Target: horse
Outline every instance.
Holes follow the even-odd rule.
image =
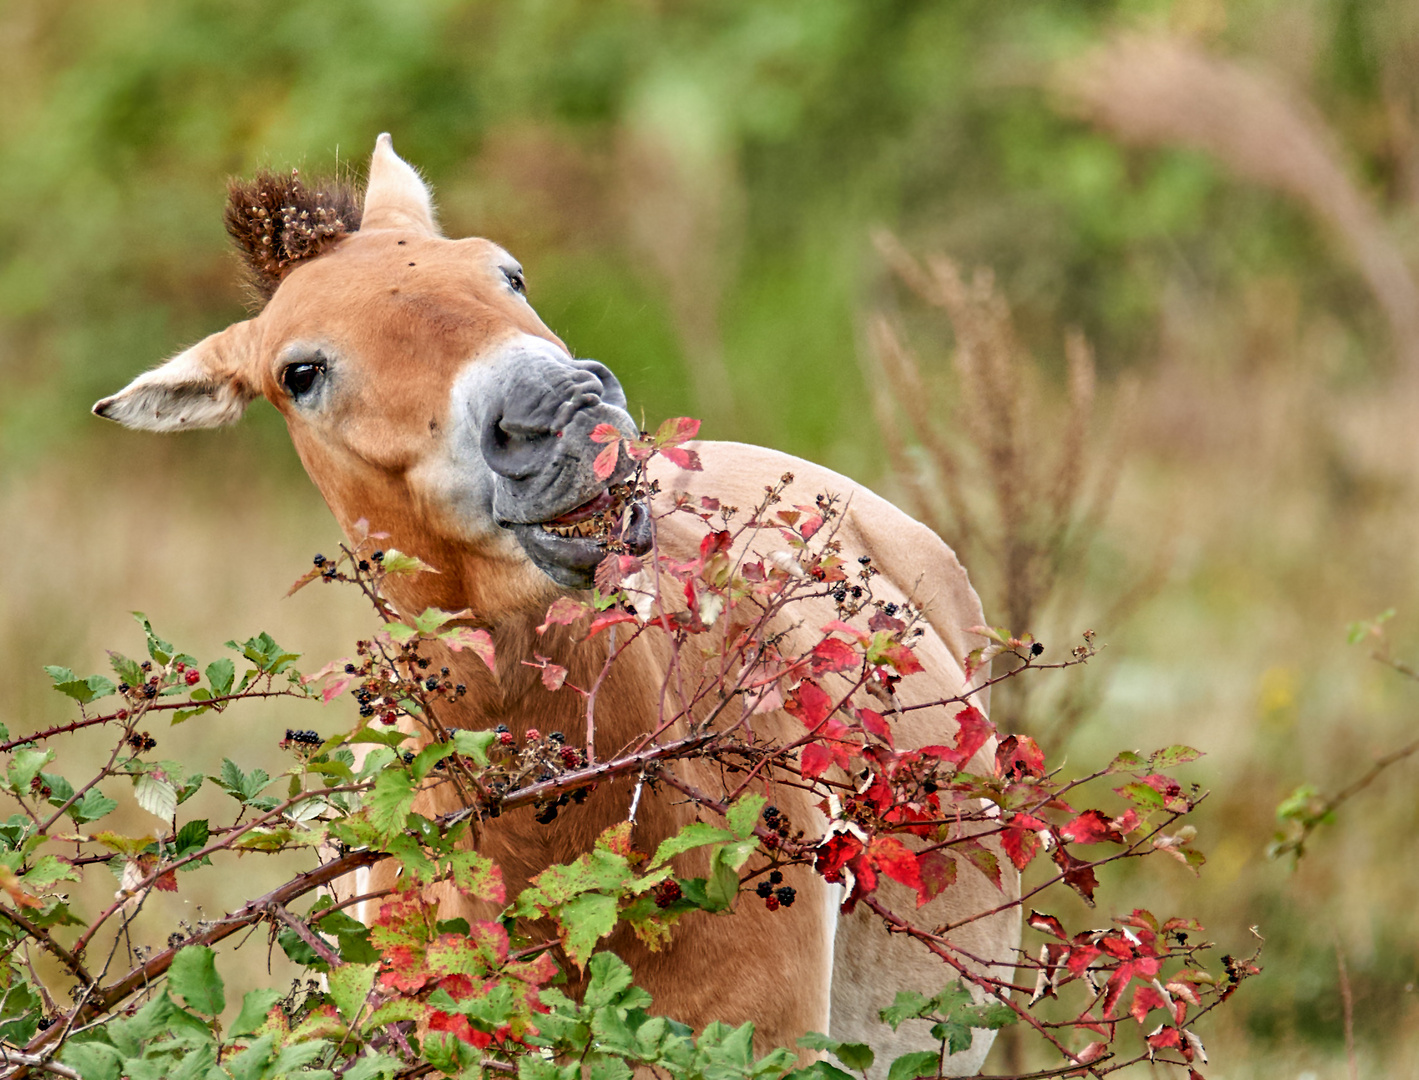
[[[605,478],[595,464],[606,436],[638,437],[621,383],[604,363],[576,357],[534,312],[518,260],[488,239],[444,237],[437,222],[430,189],[384,134],[377,139],[362,200],[352,188],[270,173],[230,184],[226,223],[244,256],[259,307],[254,315],[208,336],[94,405],[94,413],[134,429],[164,433],[232,424],[259,397],[281,412],[304,467],[351,542],[370,528],[440,572],[388,579],[389,599],[402,614],[438,607],[490,632],[500,658],[546,654],[586,687],[606,662],[609,633],[580,641],[564,626],[538,636],[548,605],[561,595],[585,596],[607,545],[585,522],[613,518],[629,551],[644,552],[652,517],[659,551],[690,559],[704,532],[655,508],[684,497],[752,507],[773,480],[792,472],[796,489],[842,499],[836,534],[845,561],[870,557],[875,597],[923,609],[922,634],[912,645],[925,670],[897,688],[902,703],[938,701],[976,688],[975,705],[986,708],[985,691],[967,678],[963,658],[982,641],[969,631],[984,624],[980,602],[954,552],[929,529],[858,483],[807,461],[742,443],[695,440],[699,471],[655,457],[651,503],[624,500],[623,469]],[[670,948],[653,952],[628,935],[610,939],[661,1012],[691,1024],[754,1021],[760,1045],[787,1045],[808,1029],[873,1046],[881,1075],[894,1054],[936,1046],[922,1020],[890,1030],[875,1017],[902,988],[934,993],[955,973],[860,905],[850,916],[840,912],[841,890],[804,866],[788,868],[798,902],[780,910],[746,903],[732,916],[682,919]],[[573,693],[548,693],[534,667],[504,661],[495,674],[465,651],[438,657],[468,691],[440,711],[441,723],[454,728],[578,731],[582,701]],[[485,824],[477,843],[502,869],[511,896],[546,866],[573,861],[629,812],[633,779],[623,777],[550,825],[513,811]],[[609,746],[625,746],[650,730],[666,678],[666,652],[644,636],[622,654],[598,695],[597,738]],[[925,925],[945,925],[1000,907],[1019,894],[1009,867],[1001,889],[963,861],[956,881],[918,913]],[[1020,939],[1019,912],[1004,912],[961,925],[950,938],[962,955],[1009,975]],[[956,730],[949,709],[902,711],[893,721],[899,748],[942,743]],[[662,797],[639,806],[635,837],[653,844],[696,818],[696,806]],[[812,646],[811,630],[835,618],[832,600],[821,596],[774,629],[792,649]],[[814,796],[785,784],[774,795],[783,814],[802,827],[823,821]],[[978,1030],[970,1047],[946,1059],[951,1076],[978,1072],[994,1034]],[[780,708],[754,718],[758,738],[790,740],[803,729]],[[458,809],[450,785],[423,790],[414,809],[430,816]],[[435,885],[443,918],[473,915],[457,892]],[[878,895],[909,910],[917,895],[886,881]],[[371,870],[369,887],[389,887],[397,872],[390,859]],[[684,759],[672,767],[691,783],[712,765]],[[995,745],[991,739],[969,766],[989,773]]]

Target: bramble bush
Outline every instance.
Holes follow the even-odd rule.
[[[793,505],[786,474],[747,512],[706,499],[659,503],[662,514],[694,515],[704,528],[696,558],[609,553],[591,593],[557,598],[544,621],[610,642],[595,683],[578,687],[546,656],[496,657],[489,634],[461,623],[468,613],[431,610],[403,619],[385,598],[385,582],[433,569],[363,534],[298,579],[353,586],[368,598],[379,624],[347,657],[305,674],[300,657],[265,634],[227,644],[236,655],[203,663],[168,642],[140,615],[144,655],[111,654],[113,676],[48,667],[55,690],[74,700],[77,720],[24,735],[0,731],[4,792],[13,812],[0,824],[1,1076],[232,1078],[516,1075],[523,1080],[625,1080],[642,1068],[680,1080],[845,1080],[874,1066],[871,1048],[806,1031],[796,1047],[755,1055],[752,1024],[692,1028],[663,1015],[603,939],[624,922],[651,948],[672,947],[681,919],[728,918],[743,904],[792,905],[782,868],[801,863],[842,887],[845,912],[862,905],[943,961],[939,994],[900,993],[882,1023],[925,1017],[939,1046],[891,1061],[888,1080],[939,1075],[945,1056],[969,1046],[972,1029],[1024,1024],[1060,1053],[1060,1065],[1027,1076],[1106,1074],[1141,1061],[1173,1063],[1194,1078],[1207,1059],[1193,1026],[1256,971],[1255,958],[1214,960],[1196,921],[1135,910],[1104,928],[1075,929],[1042,908],[1069,889],[1093,906],[1101,865],[1164,853],[1195,871],[1204,862],[1183,819],[1206,795],[1169,775],[1199,754],[1180,745],[1145,755],[1125,750],[1103,767],[1066,779],[1025,734],[1001,734],[965,694],[903,707],[893,689],[922,670],[913,647],[922,611],[874,598],[871,560],[844,561],[835,534],[842,507],[830,492]],[[517,896],[507,896],[498,867],[476,849],[479,823],[498,815],[531,814],[548,827],[618,775],[637,776],[646,797],[690,798],[702,816],[651,851],[638,850],[631,819],[607,831],[574,863],[548,867]],[[275,777],[232,761],[158,759],[151,725],[205,722],[276,696],[326,704],[353,695],[358,711],[332,734],[286,730],[290,766]],[[574,691],[586,700],[584,746],[558,732],[447,729],[439,711],[467,690],[428,654],[437,649],[537,667],[548,692]],[[596,694],[619,658],[643,635],[663,635],[675,664],[685,648],[713,658],[677,713],[645,718],[644,738],[604,760],[596,753]],[[220,1022],[237,993],[220,974],[223,945],[262,925],[311,977],[291,990],[243,986],[235,1020]],[[1000,905],[947,926],[924,926],[885,905],[876,887],[884,876],[910,887],[923,905],[963,875],[981,873],[1001,889]],[[1017,907],[1036,937],[1003,973],[984,974],[950,943],[959,925]],[[1095,653],[1091,635],[1064,661],[1044,664],[1039,642],[982,626],[988,644],[964,659],[970,674],[995,664],[987,684],[1084,663]],[[225,898],[223,915],[174,928],[144,912],[153,890],[181,891],[199,873]],[[598,431],[613,468],[618,441],[641,464],[657,453],[693,469],[696,421],[675,420],[637,441]],[[233,859],[295,850],[308,852],[312,867],[259,897],[242,894]],[[770,629],[804,599],[827,596],[838,610],[805,653],[787,653]],[[905,708],[929,708],[958,722],[950,743],[897,750],[892,721]],[[770,806],[765,792],[787,783],[819,795],[828,827],[817,835]],[[503,912],[488,921],[441,920],[426,887],[440,881]],[[327,885],[391,857],[404,871],[389,889],[336,901]],[[65,889],[100,870],[119,881],[114,901],[97,913],[80,911]],[[750,736],[750,717],[782,707],[802,724],[799,738],[780,745]],[[721,763],[722,790],[699,790],[674,772],[673,762],[691,754]],[[411,809],[421,788],[452,783],[463,809],[431,820]],[[104,824],[130,798],[154,820],[148,835],[123,835]],[[231,797],[221,820],[183,812],[204,783]],[[75,775],[73,738],[110,746],[100,769]],[[677,877],[674,858],[707,848],[706,877]],[[1004,890],[1003,860],[1030,874],[1017,900]],[[973,774],[966,765],[995,736],[994,769]],[[585,979],[579,1001],[558,988],[572,967]],[[35,950],[50,953],[62,978],[41,979]],[[529,936],[533,921],[556,928],[554,939]],[[357,902],[373,913],[366,926],[349,913]],[[822,1057],[800,1067],[799,1047]]]

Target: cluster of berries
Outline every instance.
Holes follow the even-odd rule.
[[[758,883],[756,887],[756,894],[765,901],[767,909],[771,911],[784,907],[792,906],[796,898],[796,892],[793,887],[783,884],[783,875],[778,869],[770,872],[767,879]]]
[[[654,888],[652,895],[657,908],[664,909],[681,899],[682,891],[679,881],[672,877],[665,880]]]
[[[175,666],[176,673],[182,676],[187,686],[194,686],[200,681],[201,677],[200,673],[195,667],[189,668],[185,662],[179,661]]]
[[[156,740],[146,731],[141,733],[137,732],[130,735],[126,741],[129,746],[136,752],[139,753],[151,750],[156,747]]]
[[[771,831],[771,835],[765,838],[764,842],[766,849],[773,850],[779,848],[784,841],[790,839],[793,834],[792,824],[789,818],[785,815],[774,805],[768,805],[761,814],[765,825]]]
[[[306,730],[286,729],[284,738],[279,745],[281,749],[305,747],[318,747],[324,740],[315,730]]]

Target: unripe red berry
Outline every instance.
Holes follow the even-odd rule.
[[[189,669],[185,675],[185,681],[188,686],[192,686],[199,682],[201,677],[200,673],[195,669]]]
[[[527,730],[526,735],[527,742],[535,742],[540,741],[541,737],[539,729],[532,728]]]

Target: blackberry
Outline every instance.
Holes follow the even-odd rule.
[[[350,674],[354,674],[357,670],[354,664],[348,663],[344,665],[344,669],[345,673]]]
[[[370,567],[369,562],[366,560],[360,559],[357,565],[359,570],[363,572],[369,571]]]
[[[366,718],[374,715],[375,710],[372,705],[366,704],[362,704],[359,710],[359,715]]]
[[[682,891],[678,881],[672,877],[658,884],[654,891],[654,899],[657,907],[663,909],[678,901],[682,895]]]
[[[440,668],[440,674],[445,677],[449,675],[450,671],[448,667],[445,666]]]
[[[430,663],[429,659],[425,657],[421,657],[416,660],[416,666],[421,669],[425,669],[429,667]]]
[[[889,616],[894,616],[898,609],[898,605],[894,603],[887,603],[883,610]]]
[[[385,554],[383,550],[375,550],[370,557],[374,562],[382,562]]]
[[[327,562],[326,557],[322,554],[316,554],[313,559],[313,564],[317,567],[322,567]]]
[[[560,731],[553,731],[547,736],[550,740],[559,744],[564,743],[566,737],[564,733]]]
[[[467,687],[463,684],[457,684],[455,687],[455,692],[457,696],[462,696],[466,693]]]
[[[424,686],[427,691],[435,691],[438,687],[438,680],[431,676],[425,680]]]
[[[1037,657],[1043,654],[1045,647],[1042,643],[1037,641],[1032,644],[1030,648],[1030,653],[1032,657]]]
[[[775,870],[768,875],[768,882],[776,886],[781,884],[783,880],[783,876],[781,871]]]
[[[864,555],[859,557],[857,561],[862,565],[868,565],[871,561],[871,556]]]
[[[785,885],[778,888],[774,894],[780,905],[786,908],[792,905],[796,898],[796,893],[793,887]]]
[[[504,723],[500,723],[495,727],[494,732],[497,734],[509,733],[509,727]]]
[[[767,881],[760,881],[756,887],[756,892],[759,897],[767,900],[773,893],[773,886]]]

